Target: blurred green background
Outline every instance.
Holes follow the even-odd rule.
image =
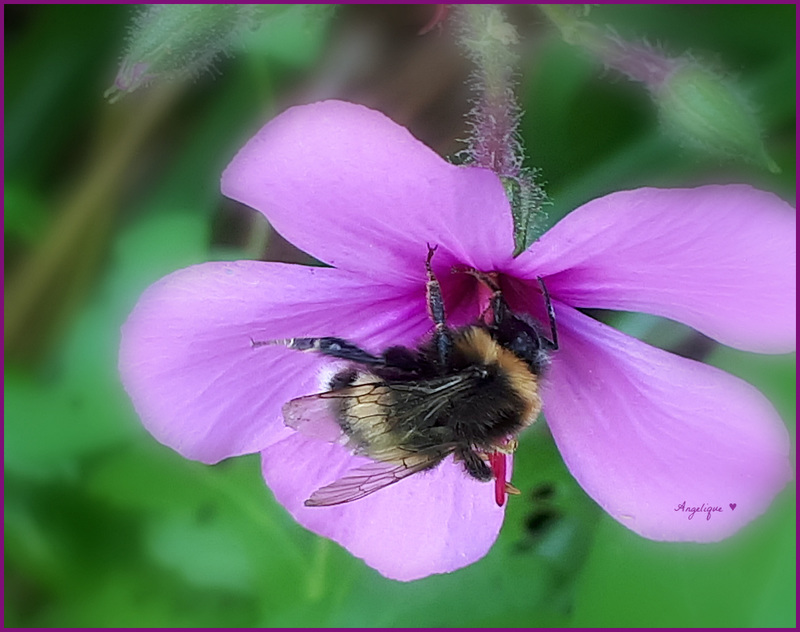
[[[261,216],[221,197],[220,172],[247,138],[270,117],[292,104],[341,97],[383,110],[445,156],[463,147],[467,67],[445,31],[416,35],[432,14],[432,5],[348,6],[324,15],[293,7],[249,37],[247,46],[191,82],[152,86],[110,105],[101,96],[114,78],[134,8],[122,6],[5,5],[5,626],[795,626],[795,486],[790,484],[763,518],[723,544],[699,546],[649,542],[628,531],[600,511],[568,474],[544,424],[523,435],[513,481],[524,494],[511,500],[501,537],[486,558],[462,571],[405,584],[387,580],[336,545],[302,530],[275,501],[261,480],[258,456],[239,458],[211,467],[188,461],[158,444],[141,428],[116,376],[118,329],[144,287],[175,269],[206,260],[247,258],[308,262],[308,258],[274,234]],[[595,6],[590,19],[614,25],[625,37],[644,36],[677,54],[689,50],[720,62],[750,95],[764,123],[767,148],[784,172],[776,176],[743,164],[726,164],[685,151],[659,133],[654,109],[641,87],[593,65],[581,52],[563,43],[534,6],[512,8],[512,17],[524,40],[520,95],[526,113],[522,128],[530,165],[538,168],[552,201],[547,220],[552,223],[576,205],[610,191],[644,185],[681,186],[739,180],[795,198],[795,5],[662,5],[658,6]],[[796,356],[757,356],[719,347],[679,326],[642,315],[594,314],[658,346],[710,362],[755,384],[775,403],[794,436]]]

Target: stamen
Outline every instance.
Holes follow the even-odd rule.
[[[478,320],[483,323],[488,323],[489,317],[492,311],[492,297],[501,291],[498,282],[498,273],[494,272],[484,273],[472,267],[456,265],[451,268],[451,273],[456,274],[466,274],[471,276],[477,280],[478,284],[476,289],[477,295],[477,302],[479,309],[479,315]],[[490,316],[493,320],[494,315]]]

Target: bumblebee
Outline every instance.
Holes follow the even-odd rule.
[[[341,338],[298,338],[250,343],[254,346],[279,345],[343,360],[349,365],[332,376],[327,391],[292,400],[282,408],[286,424],[306,435],[345,445],[354,454],[370,457],[372,462],[348,472],[344,477],[317,490],[305,502],[306,506],[332,506],[357,500],[421,471],[433,469],[451,454],[462,463],[467,474],[480,481],[495,481],[495,500],[501,506],[507,493],[519,493],[505,478],[506,455],[514,450],[518,433],[535,421],[542,407],[539,391],[539,379],[547,365],[550,353],[559,347],[554,313],[544,281],[539,279],[550,323],[551,339],[546,338],[531,318],[511,311],[494,276],[463,267],[453,270],[473,275],[491,291],[490,305],[475,324],[456,329],[447,326],[441,288],[430,266],[436,248],[429,247],[426,262],[427,279],[426,290],[428,310],[434,325],[432,336],[415,349],[395,345],[376,356]]]

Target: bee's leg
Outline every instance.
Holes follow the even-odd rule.
[[[429,315],[435,326],[433,338],[438,357],[439,365],[443,367],[447,365],[452,345],[452,336],[446,325],[445,308],[440,285],[431,268],[431,260],[437,247],[428,246],[428,253],[426,263],[427,280],[426,287],[427,304]]]
[[[484,482],[491,481],[494,477],[492,470],[480,456],[475,451],[468,447],[464,447],[456,450],[456,457],[463,461],[464,467],[467,473],[474,478]]]
[[[559,348],[555,315],[549,293],[542,277],[536,277],[541,287],[545,301],[546,306],[551,330],[551,340],[543,339],[549,349],[555,351]]]
[[[340,338],[328,337],[319,338],[297,338],[263,341],[250,340],[253,348],[264,346],[282,346],[301,351],[313,351],[330,357],[342,359],[368,366],[383,365],[384,360],[367,352],[356,345]]]

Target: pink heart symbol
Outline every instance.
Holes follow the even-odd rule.
[[[735,503],[730,503],[729,505],[731,509],[731,510],[735,510],[735,509],[737,506],[737,504]]]

